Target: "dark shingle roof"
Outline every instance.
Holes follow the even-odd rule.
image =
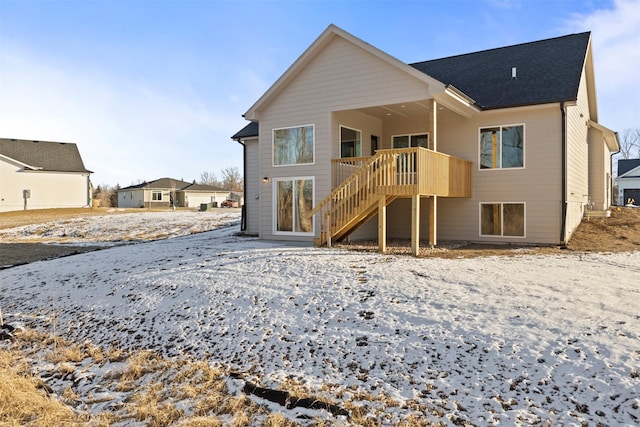
[[[257,122],[251,122],[231,137],[234,140],[238,140],[249,137],[257,137],[258,135],[259,126]]]
[[[187,191],[191,191],[214,192],[227,192],[230,190],[226,190],[220,187],[217,187],[209,185],[193,183],[185,187],[180,190]]]
[[[618,160],[618,176],[620,176],[640,166],[640,159],[622,159]]]
[[[93,173],[86,169],[84,165],[76,144],[72,143],[66,143],[12,139],[0,138],[0,154],[24,164],[45,171]]]
[[[481,109],[491,109],[576,100],[580,79],[586,56],[590,33],[586,32],[554,38],[417,63],[410,65],[447,85],[452,85],[474,100]],[[512,79],[512,67],[516,68],[517,79]]]
[[[145,182],[123,188],[117,191],[130,190],[142,188],[157,189],[174,189],[178,190],[188,186],[192,184],[181,180],[177,180],[172,178],[162,178],[148,182]]]

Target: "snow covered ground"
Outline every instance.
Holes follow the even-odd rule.
[[[203,232],[212,230],[239,218],[239,211],[235,209],[226,210],[206,211],[163,211],[112,214],[100,216],[90,216],[68,219],[58,222],[47,222],[0,230],[0,242],[33,242],[83,244],[95,245],[136,241],[143,241],[163,239]]]
[[[385,425],[394,424],[411,414],[450,425],[571,425],[631,426],[640,424],[640,251],[611,254],[528,255],[466,259],[420,259],[287,244],[237,236],[239,217],[237,213],[213,214],[216,230],[157,241],[132,244],[0,270],[0,306],[6,321],[31,325],[36,318],[45,326],[53,315],[60,335],[105,346],[116,341],[126,349],[154,349],[168,356],[192,355],[209,361],[226,363],[258,385],[277,389],[290,382],[304,385],[311,394],[339,404],[345,402],[366,405],[373,418]],[[91,240],[127,240],[128,233],[113,231],[125,214],[65,224],[65,237],[84,234]],[[148,214],[135,214],[123,228],[153,234],[153,225],[166,229],[174,226]],[[295,419],[299,410],[277,407],[285,416]],[[19,230],[4,230],[2,238]]]

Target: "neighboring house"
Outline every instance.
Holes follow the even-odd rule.
[[[618,186],[618,205],[624,205],[631,204],[636,206],[640,206],[640,159],[622,159],[618,161],[618,176],[616,179]]]
[[[162,178],[160,179],[131,186],[117,190],[118,196],[118,207],[125,208],[154,207],[158,208],[165,207],[183,207],[198,208],[203,204],[207,204],[211,203],[214,206],[218,205],[228,197],[231,192],[217,187],[187,182],[170,178]]]
[[[92,195],[90,176],[92,172],[86,169],[77,147],[75,143],[68,143],[0,138],[0,212],[34,209],[90,207]]]
[[[323,244],[350,236],[354,239],[377,237],[382,252],[388,237],[411,238],[413,252],[417,254],[421,237],[436,245],[438,239],[486,242],[556,244],[566,243],[590,206],[592,212],[605,212],[611,205],[611,154],[619,149],[616,134],[598,123],[590,32],[583,33],[412,64],[406,64],[331,24],[243,116],[251,122],[231,138],[244,145],[245,196],[244,231],[268,239],[307,241]]]

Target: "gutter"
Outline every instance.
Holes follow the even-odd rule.
[[[561,159],[562,164],[561,171],[561,195],[562,197],[560,242],[562,247],[566,247],[567,207],[567,164],[566,166],[567,154],[566,115],[565,101],[560,101],[561,119]]]

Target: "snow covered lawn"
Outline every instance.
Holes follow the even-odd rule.
[[[164,240],[122,246],[11,268],[0,272],[0,307],[7,322],[48,328],[54,320],[59,334],[68,338],[107,346],[117,341],[125,349],[154,349],[168,356],[192,355],[214,363],[222,362],[260,386],[276,389],[295,383],[313,395],[338,405],[361,405],[379,424],[395,424],[411,414],[448,425],[579,425],[636,425],[640,424],[640,251],[612,254],[494,257],[466,259],[421,259],[285,244],[237,236],[238,213],[218,221],[216,230]],[[131,230],[161,223],[137,213],[139,225],[129,224]],[[313,415],[348,424],[348,419],[313,410]],[[302,412],[270,404],[293,420]],[[68,226],[67,237],[75,232]]]

